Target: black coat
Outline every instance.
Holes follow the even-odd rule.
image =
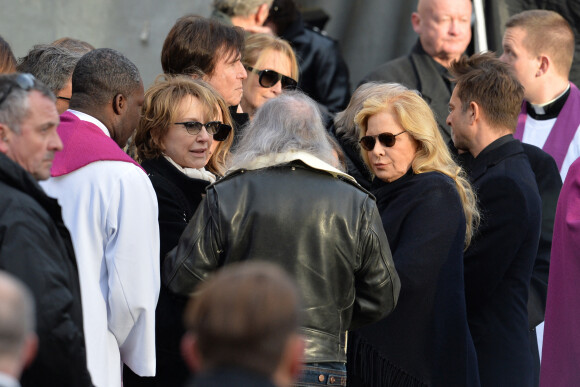
[[[453,180],[438,172],[415,174],[410,170],[406,175],[391,183],[385,183],[376,178],[373,183],[373,189],[383,224],[392,249],[395,266],[401,280],[401,290],[398,304],[393,313],[381,321],[350,333],[349,340],[348,378],[350,386],[400,387],[405,386],[479,386],[477,363],[473,342],[468,328],[463,280],[463,252],[466,227],[463,208]]]
[[[240,369],[232,368],[224,369],[223,367],[207,373],[203,373],[196,377],[188,386],[193,387],[223,387],[227,386],[246,387],[276,387],[271,380],[261,375]]]
[[[157,196],[159,212],[160,248],[160,258],[162,263],[166,253],[176,246],[182,233],[196,210],[209,183],[208,181],[188,177],[176,168],[162,156],[156,159],[147,160],[143,161],[142,166],[148,173]],[[124,383],[125,387],[138,386],[182,386],[191,373],[180,355],[180,341],[185,331],[183,325],[183,314],[188,298],[175,295],[162,285],[156,311],[156,351],[157,363],[156,376],[146,378],[138,377],[126,366],[124,372]]]
[[[359,145],[348,140],[344,137],[337,135],[335,127],[333,123],[329,129],[330,134],[335,138],[342,150],[346,161],[347,173],[356,179],[356,180],[364,189],[370,190],[372,183],[372,176],[361,155]]]
[[[342,56],[337,42],[327,36],[311,29],[305,25],[300,15],[286,30],[281,33],[281,37],[289,42],[294,49],[299,63],[300,75],[298,87],[304,92],[327,109],[331,113],[342,111],[347,105],[350,99],[350,93],[349,72],[346,64]]]
[[[451,137],[451,129],[446,123],[446,119],[448,115],[448,104],[451,97],[452,85],[447,79],[448,73],[446,69],[431,58],[423,49],[419,41],[418,41],[408,56],[401,57],[388,62],[380,66],[366,76],[361,82],[361,84],[373,81],[382,82],[394,82],[399,83],[411,89],[418,90],[423,98],[428,104],[434,113],[439,128],[445,142],[447,143]]]
[[[541,225],[541,202],[534,174],[520,142],[507,135],[497,140],[481,152],[471,165],[470,178],[478,196],[482,220],[479,230],[470,247],[465,253],[465,283],[468,319],[477,353],[482,386],[530,386],[532,376],[532,363],[529,343],[527,303],[532,270],[537,252]]]
[[[39,350],[36,358],[30,367],[25,370],[22,376],[22,386],[92,386],[91,379],[87,368],[80,289],[77,265],[71,238],[62,220],[61,209],[56,200],[48,197],[31,175],[3,154],[0,154],[0,269],[8,272],[22,280],[30,288],[36,303],[36,330],[39,340]]]

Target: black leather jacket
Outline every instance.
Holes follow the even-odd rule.
[[[182,236],[178,246],[167,255],[162,272],[163,283],[176,293],[188,294],[213,271],[223,265],[248,259],[272,261],[279,264],[293,275],[301,292],[304,310],[302,332],[306,339],[305,362],[345,362],[345,331],[380,319],[392,311],[398,298],[400,284],[373,196],[355,184],[326,172],[309,167],[298,160],[287,164],[255,170],[237,170],[209,187],[206,196]]]

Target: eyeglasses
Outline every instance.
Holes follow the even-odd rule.
[[[230,134],[232,127],[219,121],[212,121],[204,124],[200,122],[194,121],[187,121],[185,122],[178,122],[174,124],[179,125],[183,125],[187,131],[191,135],[197,135],[201,130],[204,126],[209,134],[212,135],[214,140],[219,141],[224,141]]]
[[[25,91],[29,91],[34,87],[35,79],[33,75],[28,73],[20,73],[14,78],[9,78],[7,90],[3,92],[0,98],[0,104],[1,106],[11,93],[15,86]]]
[[[57,99],[59,99],[63,100],[68,101],[70,102],[71,98],[64,97],[60,96],[56,96]]]
[[[293,79],[281,74],[273,70],[267,70],[269,69],[262,70],[258,70],[250,66],[246,66],[247,70],[259,75],[259,83],[262,87],[266,88],[270,88],[276,85],[280,80],[283,89],[292,90],[296,89],[298,83]]]
[[[382,145],[386,147],[391,147],[395,145],[396,140],[396,136],[406,132],[407,131],[403,131],[397,134],[394,134],[387,132],[372,136],[365,136],[360,139],[359,142],[363,149],[367,151],[371,151],[375,148],[377,138]]]

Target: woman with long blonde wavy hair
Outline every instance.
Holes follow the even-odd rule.
[[[397,84],[381,85],[382,91],[365,100],[354,120],[360,131],[361,156],[374,176],[371,191],[375,196],[401,282],[399,302],[394,312],[379,322],[352,332],[349,341],[348,377],[350,386],[474,386],[479,385],[476,355],[467,322],[463,273],[463,251],[469,244],[479,221],[475,195],[462,169],[454,162],[439,131],[432,111],[418,93]]]

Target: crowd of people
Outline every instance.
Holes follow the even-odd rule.
[[[577,336],[580,196],[580,91],[568,79],[574,51],[574,33],[564,18],[553,11],[527,10],[507,21],[502,53],[465,54],[471,39],[471,0],[420,0],[410,22],[419,38],[411,53],[372,70],[350,96],[348,71],[335,41],[306,26],[293,0],[215,0],[211,18],[188,14],[175,21],[160,52],[163,72],[146,91],[136,65],[118,51],[70,38],[36,45],[18,61],[0,37],[0,275],[0,386],[277,386],[570,386],[580,381],[580,341]],[[546,320],[544,336],[535,332]]]

